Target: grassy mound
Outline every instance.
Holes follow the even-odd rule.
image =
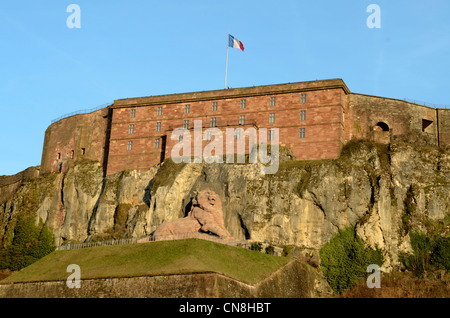
[[[67,266],[71,264],[76,264],[80,266],[81,274],[81,279],[144,276],[215,272],[249,283],[255,283],[266,277],[275,270],[288,262],[288,258],[269,255],[245,249],[197,239],[186,239],[188,240],[165,241],[115,246],[97,247],[65,251],[56,251],[48,255],[29,266],[13,274],[0,282],[1,283],[66,280],[71,273],[66,272]]]

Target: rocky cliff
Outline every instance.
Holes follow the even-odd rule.
[[[175,164],[169,159],[162,164],[144,172],[129,170],[105,177],[100,163],[93,161],[73,162],[66,173],[53,173],[25,181],[15,191],[0,203],[0,239],[3,247],[10,242],[17,216],[21,214],[35,214],[37,223],[40,218],[54,230],[57,245],[70,241],[84,241],[125,237],[146,237],[163,222],[185,216],[195,192],[209,187],[221,197],[226,227],[235,238],[267,242],[276,245],[294,245],[304,252],[313,255],[340,229],[352,225],[367,245],[381,248],[385,257],[384,269],[389,270],[398,264],[398,253],[410,249],[408,232],[413,229],[426,231],[450,215],[450,151],[434,147],[417,147],[399,142],[388,145],[380,145],[367,142],[350,142],[342,151],[341,156],[336,160],[294,161],[287,148],[283,150],[278,173],[271,175],[262,175],[259,164]]]

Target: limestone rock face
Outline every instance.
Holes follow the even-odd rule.
[[[398,253],[410,250],[409,234],[412,229],[426,231],[429,224],[448,217],[450,209],[450,151],[432,147],[421,148],[399,142],[384,146],[361,142],[347,145],[336,160],[296,161],[285,155],[276,174],[261,175],[261,164],[174,164],[170,159],[146,172],[126,171],[103,177],[101,164],[94,162],[74,163],[65,175],[58,173],[46,175],[21,184],[13,196],[0,204],[0,240],[4,246],[11,237],[16,218],[21,213],[35,213],[37,222],[40,218],[54,230],[57,243],[126,237],[143,237],[151,235],[162,223],[187,217],[192,208],[191,200],[200,190],[211,189],[222,202],[224,228],[237,240],[248,239],[279,245],[295,245],[300,250],[316,252],[340,229],[351,225],[368,246],[381,248],[386,259],[385,266],[387,270],[398,263]]]

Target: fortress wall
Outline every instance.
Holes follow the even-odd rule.
[[[23,182],[28,181],[39,176],[39,171],[40,169],[38,165],[37,167],[31,167],[14,175],[6,176],[0,176],[0,203],[4,202],[13,196],[13,195],[17,189]]]
[[[442,147],[446,147],[450,146],[450,109],[437,109],[439,124],[439,138],[440,144]]]
[[[380,132],[374,132],[374,128],[378,122],[383,122],[389,126],[389,134],[391,139],[400,139],[417,144],[423,144],[437,145],[437,132],[436,109],[411,103],[405,101],[387,98],[352,93],[348,95],[349,103],[349,116],[351,120],[347,122],[349,126],[346,137],[347,141],[354,137],[361,139],[366,139],[373,140],[380,136]],[[423,130],[423,120],[431,122],[431,124]]]
[[[66,281],[33,282],[5,284],[0,284],[0,298],[186,298],[276,298],[280,297],[289,298],[308,298],[316,296],[315,284],[319,279],[316,271],[309,265],[302,261],[293,260],[273,273],[265,279],[256,284],[250,284],[216,273],[200,273],[160,276],[151,276],[93,279],[82,279],[80,288],[68,288]]]
[[[54,123],[46,129],[41,164],[41,173],[48,173],[60,170],[60,165],[65,163],[69,160],[78,160],[83,158],[103,162],[105,142],[107,118],[107,107],[94,112],[86,114],[81,114],[62,119]]]
[[[215,92],[212,99],[210,92],[168,95],[165,100],[160,96],[116,101],[113,107],[110,147],[108,162],[107,175],[126,169],[143,169],[148,168],[171,156],[171,150],[179,141],[170,139],[175,128],[183,128],[185,119],[189,121],[189,130],[193,139],[194,120],[201,120],[203,134],[210,126],[211,117],[216,117],[217,127],[225,136],[227,128],[254,128],[258,132],[260,128],[278,128],[280,143],[291,148],[295,156],[300,159],[313,159],[334,158],[338,155],[344,139],[343,113],[346,106],[345,90],[341,87],[327,89],[309,90],[293,92],[289,91],[265,91],[260,87],[257,96],[247,95],[255,88],[218,91],[223,95]],[[300,110],[306,110],[306,120],[300,120]],[[299,128],[305,128],[305,138],[300,138]],[[155,138],[160,138],[160,149],[155,149]],[[240,116],[245,116],[245,125],[239,126]],[[270,114],[275,114],[275,123],[269,123]],[[127,150],[128,140],[133,142],[132,150]],[[306,103],[301,103],[301,94],[306,94]],[[276,106],[270,104],[271,97],[276,97]],[[190,104],[189,113],[185,113],[185,104]],[[211,142],[203,140],[202,149]],[[241,99],[245,99],[245,108],[241,108]],[[161,124],[161,131],[156,131],[157,123]],[[134,132],[130,134],[130,124],[134,125]],[[217,110],[213,110],[213,103],[217,103]],[[158,107],[162,107],[162,114],[158,114]],[[276,86],[287,88],[285,84]],[[163,145],[163,137],[166,141],[164,149]],[[184,100],[179,102],[182,95]],[[133,110],[135,117],[131,116]],[[290,89],[295,88],[290,84]]]
[[[336,158],[344,144],[353,138],[366,139],[387,143],[395,138],[418,144],[438,145],[438,133],[437,120],[439,116],[439,132],[440,146],[450,144],[449,110],[432,108],[394,99],[351,93],[341,79],[272,85],[222,90],[154,96],[116,100],[112,106],[89,114],[77,115],[63,119],[49,126],[46,132],[40,172],[47,173],[64,169],[70,161],[84,158],[102,162],[108,175],[127,169],[145,170],[170,157],[173,148],[179,141],[171,139],[174,129],[183,127],[184,121],[188,121],[189,131],[193,137],[194,120],[201,120],[203,135],[210,126],[210,118],[216,118],[217,127],[225,137],[227,128],[255,129],[258,134],[260,128],[278,128],[280,145],[289,147],[297,159],[307,160]],[[380,122],[387,124],[389,132],[375,125]],[[306,111],[306,119],[300,120],[300,111]],[[305,128],[305,138],[300,138],[300,128]],[[275,123],[269,122],[270,115],[275,113]],[[245,125],[240,125],[240,117],[245,115]],[[202,140],[202,150],[211,142]],[[275,107],[270,102],[272,97],[277,98]],[[185,112],[185,104],[190,104],[190,112]],[[126,149],[129,141],[133,142],[131,150]],[[306,103],[301,100],[301,94],[306,94]],[[245,100],[245,108],[241,108],[241,100]],[[155,146],[155,139],[159,139],[159,148]],[[130,125],[134,125],[134,130],[130,135]],[[160,106],[163,113],[157,114]],[[213,103],[217,105],[217,109],[213,109]],[[195,154],[192,145],[191,155]],[[249,151],[247,141],[246,154]],[[136,116],[131,116],[132,110]],[[160,124],[160,130],[155,129]]]

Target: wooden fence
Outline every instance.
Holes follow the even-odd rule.
[[[140,238],[129,238],[110,240],[79,243],[69,243],[58,246],[56,250],[69,250],[102,246],[108,246],[132,244],[161,241],[179,240],[193,238],[211,241],[222,244],[249,249],[254,241],[242,240],[222,239],[222,238],[204,233],[196,232],[198,233],[183,233],[171,234],[160,236],[155,240],[152,235]],[[281,255],[283,249],[279,247],[274,247],[274,255]],[[261,251],[264,252],[266,247],[271,244],[266,243],[261,243],[262,248]]]

